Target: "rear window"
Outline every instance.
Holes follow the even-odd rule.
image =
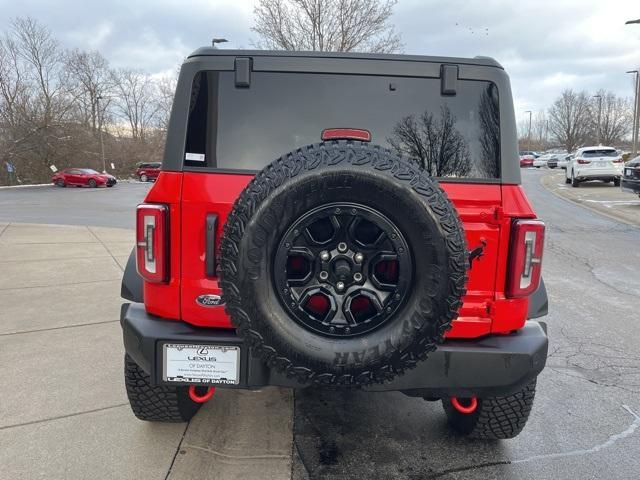
[[[250,88],[235,87],[234,72],[202,72],[195,78],[191,100],[185,155],[185,167],[202,167],[226,170],[259,170],[276,158],[299,147],[320,141],[321,133],[326,128],[355,128],[368,130],[372,135],[372,142],[416,158],[433,177],[495,179],[500,177],[500,125],[497,87],[492,82],[459,80],[455,97],[440,95],[440,79],[327,74],[252,72]]]
[[[607,157],[617,157],[618,155],[617,150],[607,149],[596,149],[592,150],[584,150],[581,156],[584,158]]]

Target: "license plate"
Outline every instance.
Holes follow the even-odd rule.
[[[230,384],[234,385],[239,383],[240,353],[240,346],[225,346],[182,344],[163,344],[163,381],[170,382],[212,384]]]
[[[634,175],[634,170],[632,169],[625,169],[625,175],[628,177],[633,177]]]

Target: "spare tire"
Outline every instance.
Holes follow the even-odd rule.
[[[258,173],[237,199],[225,225],[221,246],[221,285],[228,315],[254,353],[268,365],[303,383],[334,385],[364,385],[388,380],[425,359],[443,339],[459,309],[465,289],[468,256],[464,233],[455,208],[438,184],[413,162],[379,146],[349,141],[334,141],[308,146],[282,156]]]

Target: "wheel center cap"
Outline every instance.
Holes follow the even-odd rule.
[[[352,272],[351,264],[348,260],[344,259],[337,259],[332,265],[334,273],[338,277],[343,280],[351,276]]]

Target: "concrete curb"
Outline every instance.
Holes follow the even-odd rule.
[[[636,223],[629,221],[626,219],[603,211],[590,206],[582,202],[561,194],[561,190],[552,188],[544,181],[553,174],[550,172],[540,178],[539,182],[545,189],[558,198],[572,203],[592,212],[624,224],[635,227],[640,227],[640,223]]]
[[[48,184],[30,184],[18,185],[4,186],[0,186],[0,190],[5,189],[25,188],[30,187],[38,187],[55,186],[51,183],[46,183]]]
[[[0,190],[5,189],[27,188],[32,187],[45,187],[49,186],[53,187],[56,186],[52,183],[46,183],[44,184],[26,184],[6,186],[0,186]],[[132,178],[123,178],[125,179],[116,178],[118,183],[144,183]]]

